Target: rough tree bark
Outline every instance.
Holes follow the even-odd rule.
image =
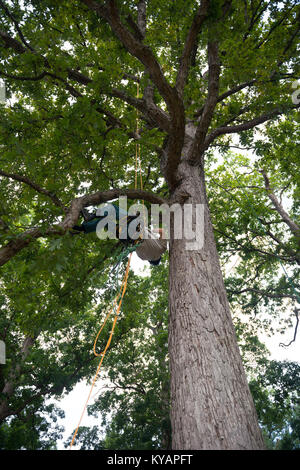
[[[173,449],[264,449],[263,437],[260,430],[252,397],[250,393],[242,363],[219,262],[205,191],[204,178],[198,168],[184,163],[180,167],[182,182],[175,192],[182,192],[190,194],[185,203],[194,204],[205,204],[204,243],[203,249],[196,251],[186,251],[185,239],[175,240],[171,236],[170,249],[169,304],[170,311],[169,322],[169,346],[171,381],[171,414]]]

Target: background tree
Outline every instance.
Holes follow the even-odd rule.
[[[293,120],[286,120],[277,126],[269,126],[261,139],[254,141],[253,136],[249,136],[246,149],[243,154],[228,153],[228,145],[225,144],[221,158],[224,162],[216,167],[212,160],[212,170],[207,173],[210,183],[211,199],[214,227],[222,265],[226,266],[229,259],[233,260],[230,272],[225,272],[225,282],[232,308],[241,308],[244,313],[255,314],[257,320],[261,320],[261,327],[273,334],[276,325],[280,325],[282,334],[286,333],[286,326],[294,326],[294,334],[282,340],[282,345],[288,345],[295,341],[298,327],[299,281],[299,238],[297,234],[297,225],[294,221],[299,220],[299,210],[297,202],[299,193],[298,164],[296,144],[292,141],[286,144],[288,131],[297,138],[297,114]],[[235,152],[241,151],[244,147],[239,147]],[[268,319],[266,312],[270,315]]]
[[[263,442],[237,344],[228,304],[211,222],[204,179],[210,147],[224,144],[231,135],[248,131],[271,120],[276,123],[282,116],[290,116],[299,105],[291,102],[291,83],[297,78],[298,66],[296,37],[299,31],[299,9],[296,2],[233,1],[169,2],[162,4],[144,1],[123,3],[114,1],[98,2],[91,0],[69,2],[33,1],[22,4],[0,1],[3,14],[0,32],[2,51],[0,73],[17,102],[6,110],[1,125],[3,215],[4,242],[0,252],[1,266],[14,257],[15,262],[32,253],[42,263],[37,251],[58,247],[64,255],[55,272],[71,266],[71,286],[82,269],[81,259],[93,260],[93,255],[82,241],[73,242],[80,260],[76,268],[66,254],[72,251],[68,230],[77,221],[81,209],[125,194],[132,198],[142,198],[148,202],[173,202],[205,205],[205,244],[203,249],[189,252],[185,248],[185,240],[170,240],[169,345],[171,384],[171,413],[173,448],[248,448],[263,448]],[[132,142],[138,138],[148,155],[143,161],[147,192],[128,189],[132,178]],[[34,315],[25,315],[21,330],[26,337],[28,346],[36,336]],[[54,282],[59,293],[65,287],[57,273]],[[137,110],[143,125],[138,135],[135,124]],[[136,82],[140,85],[141,95],[136,97]],[[14,382],[14,376],[7,374],[7,384]]]

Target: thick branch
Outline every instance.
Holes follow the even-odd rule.
[[[167,159],[163,162],[164,174],[171,188],[177,184],[176,171],[180,161],[184,138],[185,122],[185,115],[183,102],[178,93],[177,89],[171,86],[164,75],[161,68],[150,47],[144,44],[129,32],[122,23],[114,0],[107,2],[105,6],[99,4],[92,0],[80,0],[84,3],[92,10],[96,12],[99,17],[105,19],[110,25],[112,30],[130,54],[137,58],[144,66],[149,76],[166,103],[170,116],[171,128],[168,138],[166,155]]]
[[[112,90],[105,91],[106,95],[120,99],[124,102],[129,104],[141,112],[141,116],[148,124],[159,128],[168,133],[170,132],[170,119],[167,113],[160,108],[153,101],[142,99],[138,99],[127,94],[123,91],[112,87]],[[76,98],[83,97],[82,93],[69,84],[66,80],[48,70],[45,70],[37,75],[33,76],[15,75],[0,71],[1,76],[15,80],[24,81],[38,81],[48,76],[54,80],[61,82],[72,96]],[[93,82],[92,79],[78,71],[73,69],[68,68],[66,69],[69,79],[75,81],[81,85],[87,85]],[[26,51],[22,44],[7,35],[5,36],[8,47],[12,47],[15,51],[22,54]],[[108,111],[98,107],[98,111],[107,115],[111,123],[115,126],[120,127],[124,127],[121,122]],[[48,61],[45,57],[41,56],[44,64],[49,70],[50,66]],[[134,134],[127,131],[127,134],[132,138],[136,137]],[[128,78],[132,79],[135,77],[127,77]]]
[[[233,94],[237,93],[238,92],[247,87],[253,86],[257,80],[258,79],[253,79],[249,81],[248,81],[234,87],[226,92],[225,92],[218,97],[218,102],[220,102],[222,101]]]
[[[79,199],[82,203],[82,207],[85,207],[98,204],[112,200],[120,196],[126,196],[130,199],[139,199],[147,201],[154,204],[163,204],[168,202],[161,197],[151,192],[146,191],[138,189],[111,189],[111,190],[95,192],[95,193],[89,195],[83,196]]]
[[[20,351],[21,356],[20,360],[11,370],[7,380],[4,385],[3,389],[1,391],[3,398],[0,404],[0,422],[2,422],[9,414],[8,404],[9,400],[12,396],[15,390],[16,384],[16,380],[20,373],[23,362],[25,361],[34,343],[35,338],[29,336],[25,338]]]
[[[199,8],[194,18],[186,39],[183,51],[180,60],[180,65],[177,76],[176,83],[176,87],[179,93],[182,94],[187,80],[190,65],[192,56],[197,43],[197,39],[200,32],[202,26],[207,16],[208,8],[211,0],[202,0]]]
[[[138,27],[144,39],[146,32],[146,0],[140,0],[138,4]]]
[[[201,152],[204,152],[214,140],[218,137],[222,135],[234,133],[240,133],[238,132],[249,130],[265,122],[281,115],[287,111],[280,108],[276,108],[269,112],[257,117],[253,119],[237,125],[220,127],[213,130],[206,138],[202,148],[201,147]],[[300,106],[299,104],[289,107],[290,110],[294,109],[298,109]]]
[[[31,46],[26,40],[17,21],[13,15],[12,15],[7,7],[2,0],[0,0],[0,5],[7,15],[13,22],[21,40],[26,47],[27,48],[32,51],[34,51],[34,50]]]
[[[120,196],[126,196],[130,199],[138,199],[147,201],[151,203],[162,204],[167,202],[166,200],[155,194],[147,191],[132,189],[114,189],[110,190],[97,192],[77,198],[72,201],[65,217],[62,222],[47,229],[43,229],[38,227],[29,229],[17,237],[16,239],[12,240],[0,249],[0,266],[5,264],[14,256],[36,239],[43,237],[57,235],[63,235],[75,225],[80,215],[81,210],[85,207],[95,205],[115,199]]]
[[[111,92],[107,93],[113,97],[119,98],[123,101],[129,104],[141,112],[144,117],[149,123],[158,127],[164,131],[168,133],[171,131],[171,124],[170,119],[167,113],[162,110],[162,109],[155,105],[154,101],[147,96],[142,99],[136,98],[131,96],[120,90],[113,88]]]
[[[131,55],[137,58],[145,67],[155,85],[163,98],[166,102],[171,114],[175,113],[178,103],[178,95],[175,89],[171,87],[171,86],[166,79],[159,64],[156,59],[151,49],[133,36],[123,25],[119,16],[115,1],[111,0],[104,6],[92,0],[80,0],[88,6],[88,8],[96,12],[99,17],[105,19],[110,25],[112,30]]]
[[[208,129],[212,120],[213,114],[217,103],[219,90],[220,60],[219,62],[218,46],[217,42],[208,41],[208,62],[209,66],[208,79],[208,94],[196,133],[193,145],[189,157],[191,164],[201,163],[199,160],[203,153],[201,150],[203,146]]]
[[[4,31],[0,31],[0,37],[4,40],[6,47],[14,49],[14,51],[18,53],[22,53],[26,52],[26,48],[17,40],[13,38],[5,32]]]
[[[237,250],[240,248],[242,250],[246,250],[248,253],[250,249],[251,250],[265,256],[283,260],[285,261],[292,262],[299,261],[294,257],[296,256],[290,257],[284,256],[277,253],[268,252],[264,250],[253,245],[253,240],[259,236],[257,232],[251,241],[248,237],[244,244],[243,243],[232,236],[214,227],[214,230],[218,233],[232,242],[238,247]]]

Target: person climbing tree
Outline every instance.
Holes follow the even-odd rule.
[[[113,225],[110,225],[111,230],[116,237],[126,245],[131,245],[138,244],[135,251],[140,259],[149,261],[150,265],[159,265],[163,254],[167,249],[167,241],[165,237],[165,233],[162,228],[150,230],[144,226],[142,227],[138,224],[137,229],[140,234],[138,239],[131,237],[129,226],[132,221],[136,219],[141,214],[131,215],[114,204],[110,204],[90,214],[83,210],[82,213],[85,220],[82,224],[73,226],[72,234],[78,234],[81,232],[87,233],[97,232],[97,227],[100,221],[103,221],[109,217],[110,209],[112,207],[114,213],[110,221]],[[159,239],[156,235],[155,232],[159,233]],[[124,237],[124,227],[126,233]]]

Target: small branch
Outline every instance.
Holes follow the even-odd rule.
[[[272,293],[268,291],[265,291],[249,287],[246,288],[238,290],[227,289],[227,293],[228,292],[235,295],[239,295],[243,293],[252,292],[259,295],[268,297],[274,299],[280,299],[289,298],[293,300],[297,300],[297,296],[290,294],[278,294]]]
[[[276,210],[282,218],[283,222],[287,224],[293,233],[298,239],[300,235],[300,227],[291,219],[278,200],[270,186],[270,182],[268,177],[265,171],[264,170],[260,170],[260,172],[263,176],[268,196]]]
[[[251,107],[250,104],[239,109],[239,111],[233,116],[224,123],[223,122],[222,127],[228,126],[230,124],[236,121],[239,122],[238,119],[241,116],[249,111],[251,111]]]
[[[66,209],[64,205],[56,195],[52,192],[48,190],[43,188],[34,182],[29,179],[28,177],[12,173],[8,173],[2,170],[0,170],[0,176],[6,177],[12,179],[16,181],[22,182],[26,184],[36,191],[49,197],[55,205],[61,208],[65,211],[66,211]]]
[[[278,60],[277,66],[280,67],[284,62],[284,57],[293,44],[295,37],[296,39],[298,35],[300,30],[300,11],[299,9],[296,21],[298,22],[297,27],[289,39],[281,55],[283,57],[279,62]]]
[[[171,86],[166,79],[159,64],[156,59],[151,49],[133,36],[124,26],[121,21],[115,0],[111,0],[104,6],[92,0],[80,0],[85,4],[101,18],[106,20],[115,34],[131,55],[137,58],[145,67],[161,95],[166,102],[171,114],[177,111],[178,96],[176,91]]]
[[[250,249],[262,255],[279,259],[289,262],[295,262],[295,257],[291,258],[286,256],[280,255],[277,253],[268,252],[253,245],[253,242],[256,237],[260,236],[256,233],[252,240],[247,239],[247,240],[244,244],[242,243],[232,236],[214,227],[214,231],[218,233],[224,237],[230,240],[238,247],[242,250],[247,250],[248,253]]]
[[[288,253],[291,258],[292,259],[298,264],[300,265],[300,259],[299,254],[290,249],[288,245],[286,245],[268,229],[264,229],[265,234],[269,236],[276,242],[283,251],[284,252]],[[257,232],[253,230],[251,230],[252,233],[256,235],[260,236],[259,232]],[[260,221],[265,225],[267,224],[262,220],[264,219],[259,218]]]
[[[272,34],[282,23],[288,16],[290,12],[294,9],[295,5],[293,5],[289,10],[288,9],[279,20],[275,22],[274,23],[263,39],[255,46],[255,49],[259,49],[262,45],[266,43]]]
[[[264,2],[265,1],[261,0],[253,13],[250,22],[250,24],[247,30],[244,35],[243,40],[245,41],[249,35],[251,31],[255,25],[259,20],[264,12],[268,7],[268,3],[267,2],[264,6],[263,4]],[[261,10],[260,12],[259,9],[261,5],[263,6]]]
[[[288,347],[294,342],[295,342],[297,334],[297,331],[299,323],[299,314],[298,316],[299,309],[295,308],[294,312],[296,317],[296,323],[294,333],[293,339],[287,344],[281,343],[280,342],[279,346],[284,347]]]
[[[136,109],[141,112],[142,116],[149,124],[157,126],[161,129],[166,132],[170,132],[170,119],[167,113],[166,113],[157,106],[155,104],[148,96],[143,99],[133,97],[127,94],[123,91],[113,88],[112,91],[107,93],[113,97],[119,98],[124,102],[128,103]]]
[[[9,229],[9,227],[7,223],[0,217],[0,230],[4,231],[8,231]]]

